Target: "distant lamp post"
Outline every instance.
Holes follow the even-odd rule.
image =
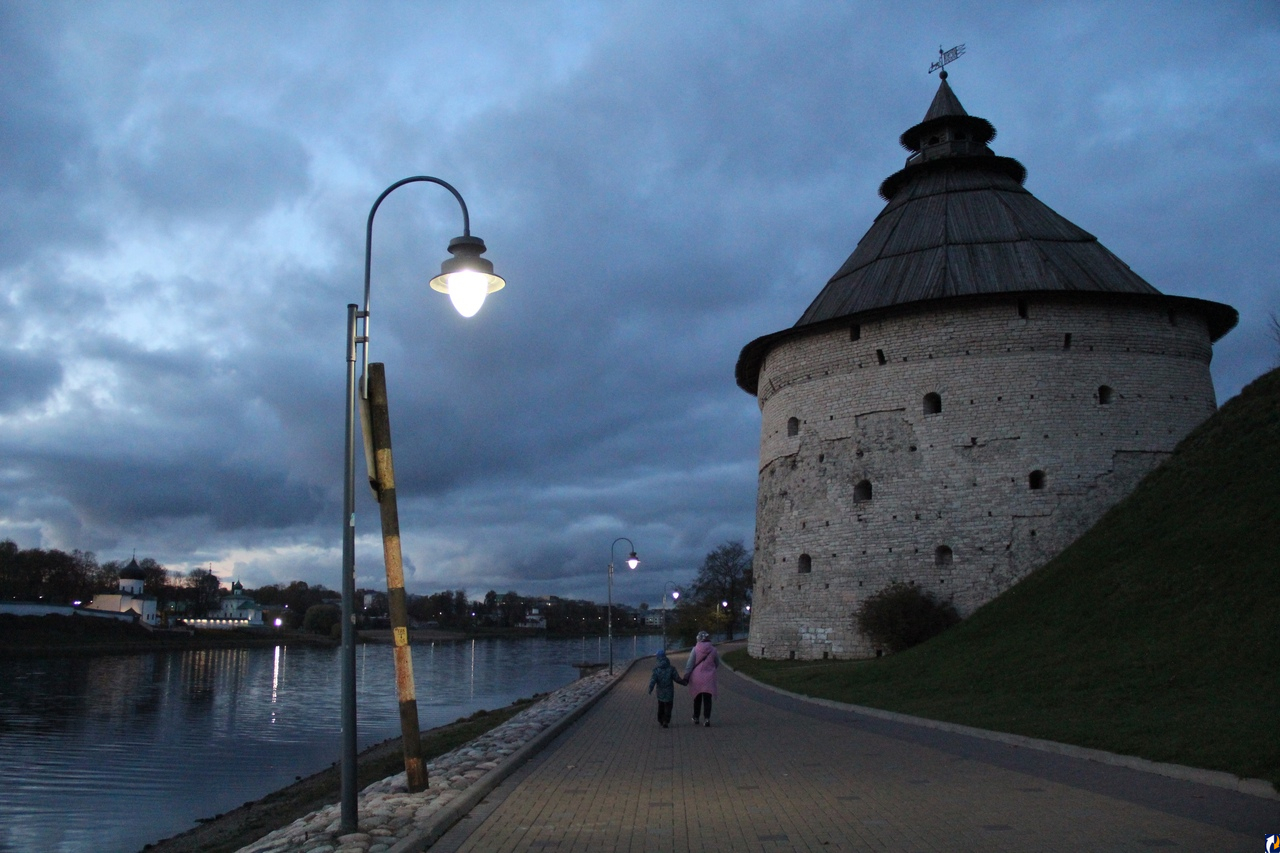
[[[662,603],[662,647],[665,652],[667,645],[666,633],[667,621],[667,589],[671,588],[670,593],[673,604],[677,601],[680,596],[680,591],[675,587],[675,582],[669,581],[664,584]]]
[[[345,834],[358,830],[357,775],[355,612],[355,420],[358,407],[364,432],[366,461],[370,481],[380,505],[401,724],[405,748],[406,777],[410,792],[426,789],[426,768],[421,757],[417,709],[408,639],[407,613],[384,371],[381,364],[369,365],[371,253],[374,216],[383,200],[402,185],[419,182],[434,183],[449,191],[459,203],[463,218],[463,235],[450,240],[448,250],[453,257],[442,262],[440,274],[430,280],[430,288],[448,294],[459,313],[468,318],[478,311],[487,295],[505,286],[504,280],[493,273],[492,263],[481,256],[487,248],[482,240],[470,234],[468,209],[459,191],[443,180],[427,176],[414,176],[395,182],[380,194],[370,209],[366,229],[363,306],[347,305],[347,383],[345,425],[342,591],[341,717],[342,723],[341,772],[341,829]],[[356,374],[357,347],[361,347],[361,378],[357,387]]]
[[[613,661],[612,606],[612,589],[616,546],[619,542],[626,541],[631,550],[626,562],[628,568],[632,570],[636,569],[640,562],[637,556],[634,545],[627,537],[620,537],[611,544],[611,555],[608,567],[608,636],[609,674],[613,675]]]

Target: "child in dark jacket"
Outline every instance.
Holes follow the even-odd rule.
[[[673,683],[688,683],[679,676],[664,652],[660,650],[655,657],[657,665],[653,668],[648,690],[651,695],[657,686],[658,712],[658,722],[664,729],[670,726],[674,697]]]

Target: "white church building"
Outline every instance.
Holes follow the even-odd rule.
[[[157,601],[155,597],[144,594],[145,574],[134,557],[130,562],[119,574],[119,592],[115,593],[98,595],[83,609],[113,614],[134,614],[137,620],[147,626],[154,627],[158,624]]]

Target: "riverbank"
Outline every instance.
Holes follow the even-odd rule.
[[[215,630],[175,629],[149,629],[137,624],[91,617],[53,615],[43,616],[19,616],[0,613],[0,659],[97,656],[205,649],[273,647],[279,645],[338,646],[339,641],[330,637],[301,631],[270,627]],[[446,630],[435,628],[414,628],[409,631],[412,645],[473,640],[506,639],[546,639],[549,634],[521,629],[484,628],[471,631]],[[368,629],[356,632],[360,643],[392,644],[391,629]],[[615,639],[626,639],[620,634]]]
[[[135,654],[162,651],[254,647],[268,647],[283,644],[300,644],[331,647],[337,642],[318,635],[280,629],[180,630],[151,630],[136,624],[90,617],[50,615],[46,616],[17,616],[2,614],[0,618],[0,659],[11,659]]]
[[[369,785],[359,793],[359,832],[343,833],[339,805],[331,804],[270,833],[244,849],[241,853],[309,853],[326,850],[341,850],[345,853],[385,853],[418,850],[428,846],[512,773],[601,698],[630,668],[625,663],[615,675],[603,671],[577,680],[549,694],[504,723],[456,749],[427,762],[429,785],[426,790],[409,794],[403,771]]]
[[[469,639],[468,635],[462,632],[437,629],[414,629],[409,630],[410,645],[423,643],[459,641]],[[357,631],[358,641],[382,644],[390,644],[394,641],[391,629],[370,629]]]
[[[97,656],[205,649],[273,647],[279,645],[338,646],[339,641],[326,636],[300,631],[275,628],[251,628],[216,630],[174,629],[149,629],[137,624],[91,617],[51,615],[47,616],[17,616],[0,613],[0,659]],[[410,632],[411,643],[449,642],[469,639],[466,633],[433,629],[415,629]],[[358,631],[358,642],[392,643],[390,630]]]
[[[180,834],[145,846],[146,853],[231,853],[251,844],[265,835],[340,800],[340,772],[336,764],[255,801],[247,802],[232,811],[199,820],[200,825]],[[529,707],[541,697],[537,696],[519,700],[506,708],[479,711],[454,723],[421,732],[423,757],[428,762],[490,731]],[[362,788],[375,782],[404,772],[402,741],[398,738],[392,738],[365,750],[358,757],[358,786]]]

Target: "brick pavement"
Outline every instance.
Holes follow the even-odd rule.
[[[554,851],[558,853],[678,851],[819,851],[864,850],[1030,851],[1261,850],[1265,834],[1280,832],[1280,802],[1129,770],[829,708],[766,691],[722,668],[712,728],[693,727],[690,695],[678,687],[672,728],[656,725],[656,701],[645,694],[651,662],[642,659],[606,697],[532,761],[508,779],[432,847],[433,853],[492,851]]]

